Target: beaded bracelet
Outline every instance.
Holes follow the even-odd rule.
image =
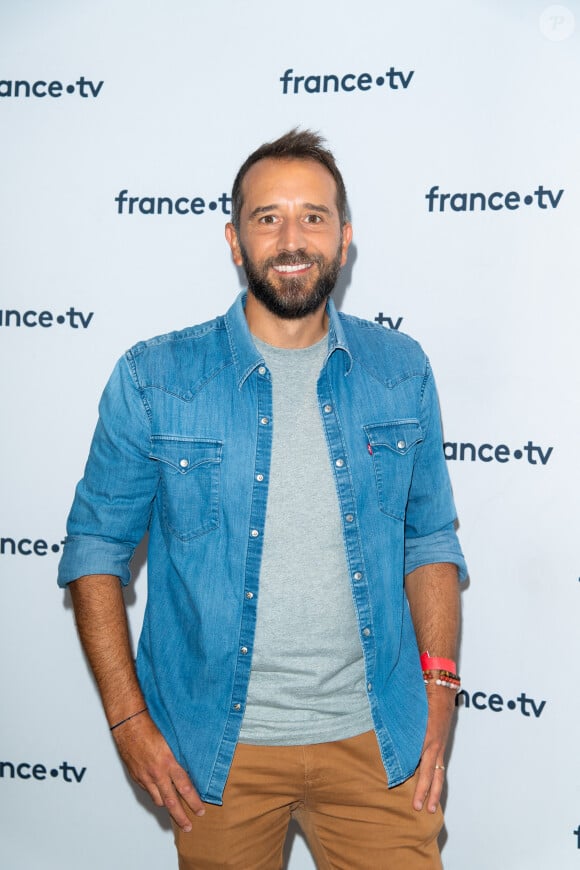
[[[451,672],[447,670],[439,669],[428,669],[423,671],[423,674],[428,677],[433,675],[434,671],[444,678],[450,679],[451,681],[460,682],[460,678],[458,674]]]
[[[423,677],[425,685],[433,681],[437,685],[452,689],[459,691],[461,684],[459,675],[443,670],[438,670],[438,677],[432,671],[428,671],[423,671]]]

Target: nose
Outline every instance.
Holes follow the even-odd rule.
[[[287,219],[282,224],[278,238],[278,249],[293,252],[305,247],[305,240],[303,227],[300,219]]]

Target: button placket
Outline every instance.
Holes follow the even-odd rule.
[[[268,488],[267,483],[270,466],[272,443],[272,402],[271,382],[267,368],[261,373],[258,366],[252,375],[255,391],[246,396],[245,401],[252,404],[252,435],[255,439],[254,463],[246,471],[252,478],[251,500],[243,521],[247,523],[249,540],[246,548],[245,563],[240,564],[240,584],[237,591],[241,598],[241,618],[236,626],[238,636],[233,639],[235,654],[234,680],[229,699],[229,714],[221,741],[219,754],[209,786],[216,794],[220,784],[221,773],[227,761],[231,760],[230,747],[236,742],[240,726],[240,720],[245,708],[251,668],[251,654],[254,644],[259,586],[259,577]],[[241,390],[251,388],[248,384],[242,385]]]
[[[343,521],[347,561],[357,568],[351,568],[351,578],[354,600],[360,628],[366,670],[369,674],[373,656],[372,621],[367,584],[363,582],[364,577],[363,562],[356,509],[357,505],[350,475],[347,471],[350,459],[343,436],[335,405],[331,398],[331,392],[329,388],[328,365],[321,374],[318,387],[322,421],[326,432],[331,460],[335,470],[335,480],[340,509]],[[369,682],[368,691],[372,688]]]

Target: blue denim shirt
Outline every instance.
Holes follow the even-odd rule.
[[[130,558],[148,529],[148,601],[137,656],[137,672],[150,712],[180,763],[188,770],[204,802],[220,803],[244,712],[260,591],[259,578],[273,428],[271,377],[248,329],[241,296],[224,317],[135,345],[118,363],[100,401],[100,414],[83,480],[78,484],[58,576],[61,587],[85,574],[112,573],[128,584]],[[330,301],[328,354],[318,381],[318,399],[343,520],[343,536],[366,672],[368,698],[390,787],[411,776],[419,762],[428,711],[415,636],[404,591],[404,574],[424,564],[453,561],[465,575],[463,558],[454,530],[455,513],[444,456],[437,398],[429,363],[419,345],[405,335],[338,312]]]

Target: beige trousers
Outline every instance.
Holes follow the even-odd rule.
[[[289,821],[295,819],[304,833],[318,870],[442,870],[437,838],[443,823],[442,813],[416,812],[412,806],[415,777],[392,789],[387,789],[386,778],[374,730],[355,737],[335,742],[302,746],[256,746],[238,743],[223,798],[223,806],[205,804],[206,814],[200,818],[191,815],[193,830],[189,835],[174,827],[180,870],[281,870],[283,848]]]

